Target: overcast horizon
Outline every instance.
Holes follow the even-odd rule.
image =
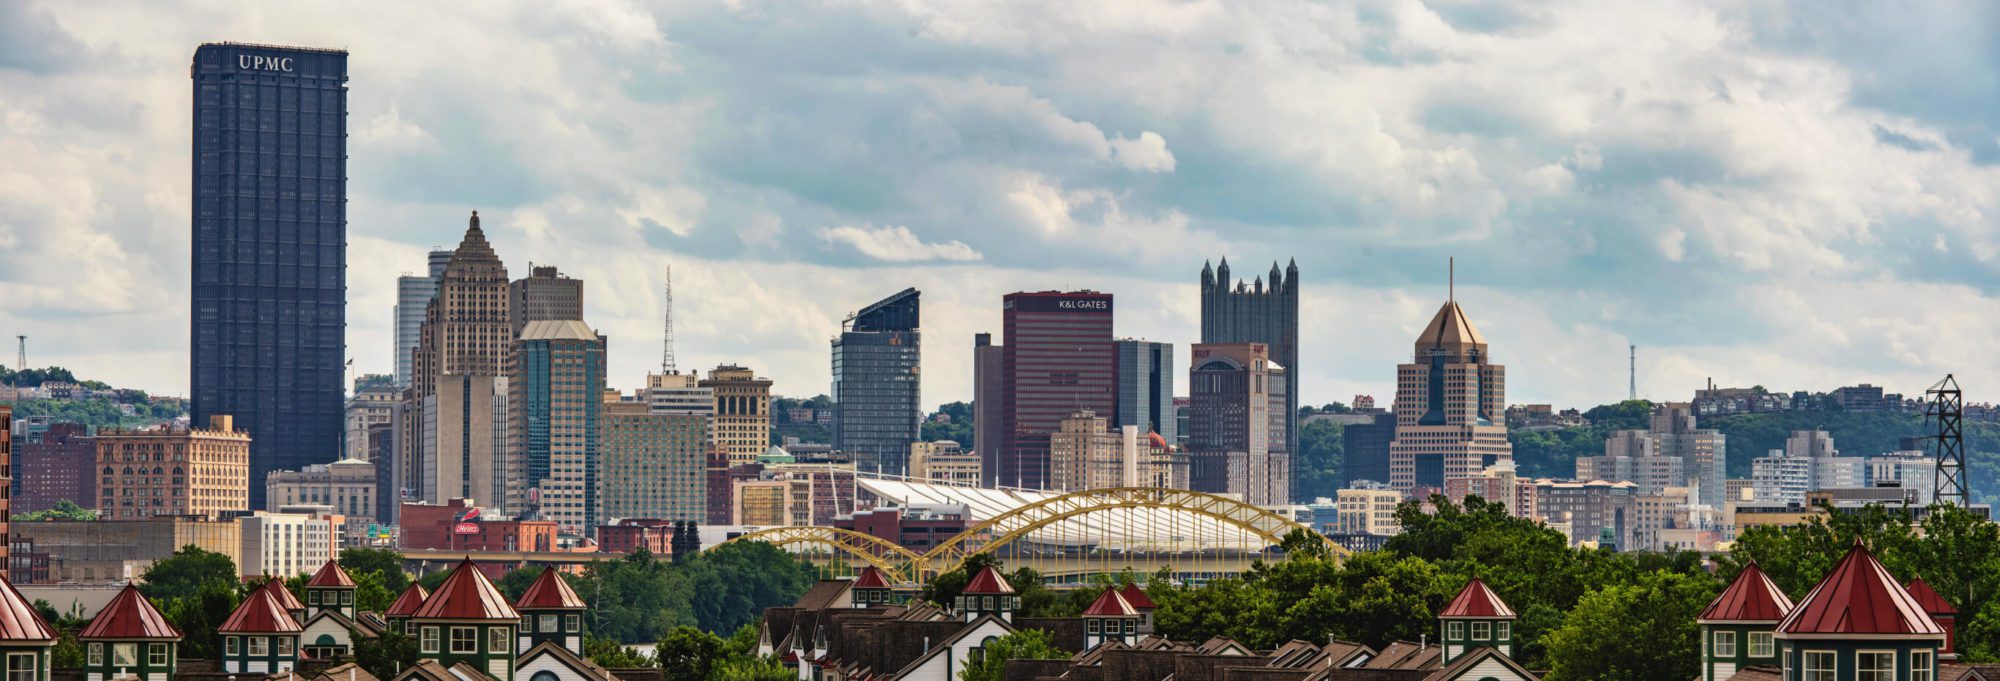
[[[1392,397],[1396,366],[1447,295],[1446,258],[1457,257],[1456,296],[1508,372],[1507,402],[1587,407],[1626,397],[1628,344],[1637,344],[1639,396],[1683,401],[1704,384],[1821,390],[1868,381],[1909,395],[1955,372],[1971,403],[1997,401],[2000,359],[1980,348],[1999,334],[2000,49],[1985,34],[2000,23],[2000,6],[1981,3],[1876,4],[1527,2],[842,2],[373,4],[170,2],[118,5],[0,0],[0,280],[0,335],[27,334],[29,364],[165,394],[186,394],[188,379],[190,60],[198,44],[224,40],[349,50],[347,350],[358,373],[390,373],[396,276],[424,270],[426,250],[456,246],[472,210],[514,279],[543,263],[585,281],[586,322],[610,337],[609,386],[630,391],[660,365],[662,269],[673,266],[680,368],[742,363],[775,380],[774,393],[802,397],[828,392],[829,343],[846,314],[909,286],[923,291],[924,407],[970,398],[972,334],[1000,331],[1000,295],[1014,290],[1095,289],[1116,295],[1116,335],[1174,342],[1179,362],[1199,335],[1199,272],[1224,257],[1245,282],[1295,258],[1302,276],[1300,404]]]

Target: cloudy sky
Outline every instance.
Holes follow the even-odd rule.
[[[2000,11],[1991,3],[1192,1],[634,3],[611,0],[450,3],[83,3],[0,0],[0,334],[30,336],[31,363],[170,394],[187,389],[190,59],[196,44],[221,40],[348,48],[350,56],[349,353],[362,371],[388,371],[394,277],[422,269],[428,248],[456,244],[472,209],[514,273],[541,262],[587,280],[588,321],[612,338],[611,384],[635,388],[659,362],[661,268],[674,266],[682,366],[742,361],[772,376],[783,395],[826,390],[829,341],[844,314],[909,285],[924,291],[926,404],[969,398],[971,334],[999,330],[998,296],[1013,289],[1092,288],[1116,293],[1118,334],[1187,343],[1198,334],[1197,275],[1205,260],[1226,256],[1244,277],[1295,257],[1305,280],[1302,369],[1306,402],[1390,395],[1394,367],[1445,295],[1445,258],[1458,257],[1458,296],[1510,371],[1510,401],[1588,406],[1624,397],[1627,343],[1638,344],[1641,395],[1685,399],[1701,382],[1823,389],[1864,380],[1914,392],[1954,370],[1977,402],[2000,396],[2000,276]]]

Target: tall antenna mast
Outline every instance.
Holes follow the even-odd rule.
[[[16,371],[25,371],[27,368],[25,335],[17,335],[18,344],[19,350],[18,350]]]
[[[676,360],[674,348],[673,317],[673,292],[671,280],[671,266],[667,265],[665,272],[664,297],[664,309],[663,360],[662,369],[665,374],[677,374]]]
[[[1448,257],[1448,302],[1455,302],[1455,257]]]
[[[1636,393],[1636,345],[1627,345],[1630,353],[1628,366],[1629,378],[1628,401],[1633,401],[1638,399]]]

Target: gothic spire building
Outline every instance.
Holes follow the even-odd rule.
[[[1275,260],[1266,276],[1247,283],[1232,279],[1226,256],[1214,270],[1205,262],[1201,277],[1201,342],[1206,344],[1225,343],[1259,343],[1267,346],[1270,361],[1278,365],[1294,384],[1286,393],[1284,427],[1270,435],[1272,451],[1292,451],[1298,435],[1298,393],[1296,382],[1299,375],[1299,271],[1294,260],[1281,272]]]

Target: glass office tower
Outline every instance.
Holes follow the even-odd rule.
[[[344,338],[345,157],[347,54],[343,51],[225,43],[200,45],[192,63],[193,103],[191,378],[193,423],[207,423],[211,416],[228,415],[252,436],[250,505],[262,509],[265,473],[339,459],[342,422]]]
[[[860,471],[906,476],[910,445],[919,439],[922,410],[920,402],[920,293],[915,289],[907,289],[864,308],[847,319],[841,335],[832,341],[832,396],[835,401],[835,448],[850,455]]]

